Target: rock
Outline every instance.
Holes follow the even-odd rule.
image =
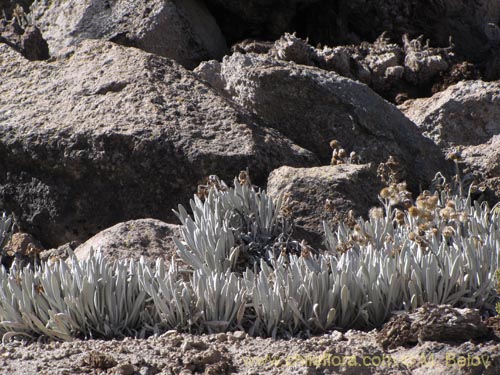
[[[199,66],[195,68],[193,72],[201,79],[208,83],[213,87],[217,89],[220,93],[224,93],[224,83],[221,78],[220,73],[221,65],[219,61],[213,60],[202,62]]]
[[[117,363],[116,359],[108,353],[101,353],[95,350],[92,350],[85,355],[82,359],[82,365],[94,369],[106,370],[115,367]]]
[[[51,62],[30,62],[5,45],[0,45],[0,93],[0,198],[6,211],[15,213],[23,230],[32,234],[47,247],[55,247],[73,240],[85,240],[102,230],[120,222],[143,217],[150,217],[168,221],[176,218],[170,210],[180,203],[186,205],[198,185],[207,176],[215,173],[224,180],[231,181],[240,171],[248,166],[255,183],[261,185],[270,171],[284,164],[292,166],[313,166],[318,161],[311,153],[299,147],[273,129],[264,128],[262,121],[223,97],[172,60],[100,40],[85,40],[78,46],[72,56]]]
[[[36,26],[28,26],[25,30],[21,40],[21,48],[25,57],[30,60],[45,60],[49,58],[49,50],[47,42],[44,40],[40,31]]]
[[[400,108],[406,116],[421,128],[425,135],[442,147],[478,145],[487,142],[493,135],[500,134],[500,82],[484,82],[480,80],[475,81],[465,81],[449,87],[444,91],[440,92],[429,98],[423,98],[405,102]]]
[[[358,45],[352,45],[332,47],[314,48],[305,40],[298,38],[294,35],[286,34],[277,41],[268,54],[274,58],[286,61],[293,61],[299,64],[315,66],[328,71],[333,71],[348,78],[354,79],[366,84],[380,95],[391,102],[395,102],[396,95],[404,93],[412,97],[430,96],[432,89],[438,91],[444,84],[460,77],[478,76],[473,64],[469,64],[473,72],[461,71],[451,47],[443,48],[433,48],[423,42],[422,37],[410,40],[406,34],[402,39],[404,47],[390,41],[387,37],[386,33],[382,33],[373,43],[364,42]]]
[[[118,365],[114,368],[112,373],[115,375],[132,375],[136,374],[136,367],[133,365],[129,363],[123,363],[125,364],[120,364]]]
[[[272,48],[269,52],[272,57],[286,61],[292,61],[298,64],[311,65],[313,61],[314,49],[304,41],[293,34],[285,33],[282,37],[275,42]]]
[[[202,2],[198,0],[169,1],[147,0],[135,4],[127,0],[109,1],[77,0],[38,0],[31,6],[31,14],[49,44],[52,56],[59,56],[67,52],[67,47],[73,46],[84,39],[101,39],[110,40],[128,46],[134,46],[149,52],[171,58],[188,68],[194,68],[200,61],[220,58],[228,51],[225,39],[215,21]]]
[[[116,260],[128,258],[138,260],[143,256],[153,264],[159,258],[163,259],[166,263],[170,263],[171,259],[176,256],[177,248],[172,238],[181,236],[178,225],[168,224],[158,220],[152,219],[139,219],[117,224],[112,227],[100,232],[76,248],[74,252],[78,260],[83,260],[89,257],[91,247],[94,251],[100,249],[105,256],[112,260]]]
[[[440,80],[433,85],[432,90],[432,94],[442,91],[446,90],[448,87],[463,81],[477,80],[480,79],[481,75],[479,71],[475,65],[468,62],[460,62],[452,65],[448,71],[441,73]]]
[[[407,173],[402,177],[408,180],[409,185],[414,189],[431,180],[439,169],[447,173],[448,167],[440,151],[431,141],[422,136],[418,128],[395,107],[382,99],[366,86],[335,74],[311,67],[276,60],[264,55],[236,53],[223,59],[220,76],[225,85],[225,91],[238,103],[265,120],[268,125],[280,131],[301,146],[315,153],[324,164],[328,163],[331,157],[330,140],[337,139],[348,154],[352,151],[357,153],[362,163],[373,162],[377,164],[387,160],[391,154],[400,161]]]
[[[488,201],[491,207],[500,201],[500,134],[492,137],[487,143],[474,146],[469,146],[462,149],[460,153],[461,157],[460,163],[464,175],[471,174],[476,182],[477,189],[477,193],[482,199]]]
[[[383,327],[379,333],[377,340],[385,349],[389,348],[392,349],[402,346],[413,345],[427,341],[450,342],[463,342],[463,341],[484,339],[491,335],[491,332],[482,320],[478,310],[469,308],[460,309],[445,305],[438,305],[426,304],[412,313],[405,312],[394,317],[387,323]]]
[[[40,252],[39,257],[41,261],[47,261],[54,262],[60,259],[64,260],[68,258],[70,254],[70,252],[74,252],[77,247],[81,245],[81,241],[71,241],[60,246],[56,248],[54,248]]]
[[[420,37],[414,40],[410,40],[405,34],[404,38],[405,58],[404,64],[405,68],[405,79],[411,83],[422,86],[431,85],[436,77],[448,70],[449,66],[448,58],[451,53],[451,46],[448,50],[436,49],[432,49],[423,44],[423,37]]]
[[[8,268],[9,268],[15,258],[19,265],[23,266],[34,263],[36,257],[44,250],[42,245],[34,237],[27,233],[19,232],[13,234],[1,250],[0,255],[1,264]]]
[[[353,211],[355,216],[367,216],[369,209],[379,203],[378,195],[383,186],[377,178],[376,168],[373,168],[369,165],[350,165],[342,165],[307,168],[295,168],[284,166],[273,171],[270,175],[268,181],[268,193],[275,198],[284,193],[288,200],[286,209],[294,219],[295,228],[294,238],[305,239],[315,248],[323,247],[322,243],[324,236],[323,221],[329,222],[330,228],[334,228],[347,218],[349,211]]]

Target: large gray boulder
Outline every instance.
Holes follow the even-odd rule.
[[[30,62],[6,45],[0,45],[0,175],[0,199],[5,209],[15,213],[22,228],[36,237],[47,247],[54,247],[73,240],[85,240],[101,230],[119,222],[144,217],[150,217],[168,221],[174,217],[171,211],[179,203],[186,204],[199,183],[207,176],[214,173],[229,181],[248,165],[255,183],[261,184],[266,181],[268,173],[281,165],[304,166],[317,164],[317,160],[311,153],[297,146],[275,130],[265,128],[260,120],[220,95],[174,61],[141,51],[98,40],[85,40],[71,57],[50,62]]]
[[[477,145],[487,142],[491,137],[500,133],[500,82],[484,82],[480,80],[464,81],[449,87],[444,91],[438,93],[429,98],[425,98],[407,101],[399,107],[405,114],[409,118],[422,129],[425,135],[442,147]]]
[[[51,54],[57,56],[67,52],[67,47],[73,46],[83,39],[105,39],[129,46],[134,46],[149,52],[171,58],[188,68],[194,68],[200,61],[221,58],[225,53],[227,48],[225,39],[215,21],[201,0],[168,1],[156,0],[131,1],[125,0],[99,1],[89,0],[38,0],[30,7],[33,20],[42,32],[49,45]]]
[[[426,136],[430,138],[450,156],[454,154],[459,157],[458,161],[460,169],[468,182],[473,182],[478,188],[476,197],[486,200],[492,205],[500,200],[500,82],[484,82],[480,80],[471,80],[457,83],[438,93],[429,98],[418,99],[405,102],[400,108],[408,117],[420,127]]]
[[[354,217],[362,216],[367,217],[370,208],[379,204],[378,195],[383,186],[377,177],[376,167],[368,165],[361,165],[347,164],[343,165],[306,168],[281,167],[273,171],[269,176],[267,192],[276,199],[283,193],[287,199],[285,212],[292,216],[295,227],[294,238],[304,239],[315,248],[324,248],[323,244],[324,236],[323,221],[327,222],[331,229],[335,229],[339,224],[347,219],[350,211]]]
[[[98,233],[75,249],[74,253],[78,260],[83,260],[88,259],[91,250],[96,251],[100,250],[109,260],[114,260],[133,259],[138,261],[142,256],[148,263],[154,263],[157,259],[161,259],[168,264],[172,259],[178,259],[176,254],[177,248],[172,238],[181,236],[179,225],[168,224],[159,220],[151,219],[138,219],[117,224]]]
[[[460,164],[463,168],[464,173],[471,174],[474,178],[478,187],[478,195],[483,199],[487,201],[492,205],[500,201],[500,134],[492,137],[487,143],[466,147],[461,150],[460,156],[461,156]]]
[[[329,72],[308,66],[277,60],[265,55],[235,53],[231,56],[226,56],[221,64],[206,65],[197,71],[200,76],[217,87],[223,86],[223,91],[236,102],[261,117],[272,127],[280,131],[299,145],[315,153],[325,164],[330,162],[331,151],[329,141],[335,138],[348,153],[355,151],[363,164],[373,162],[377,164],[386,161],[390,155],[394,156],[403,167],[404,172],[403,176],[415,190],[432,179],[437,171],[447,172],[449,167],[438,147],[431,141],[423,136],[417,127],[401,113],[398,108],[384,100],[365,85],[338,75],[334,72]]]

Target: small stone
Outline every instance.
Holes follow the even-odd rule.
[[[237,331],[233,333],[233,337],[238,340],[242,340],[246,338],[247,336],[246,332],[242,331]]]
[[[331,334],[331,340],[336,341],[340,341],[344,339],[343,333],[340,331],[333,331]]]
[[[216,340],[219,342],[226,342],[227,340],[227,334],[223,333],[221,333],[216,336]]]
[[[132,364],[126,363],[128,364],[124,364],[118,365],[114,371],[114,374],[117,375],[132,375],[134,374],[136,370],[134,366]]]
[[[83,359],[83,363],[88,366],[92,368],[106,370],[115,366],[116,366],[117,362],[113,357],[107,354],[98,352],[94,350],[88,353]]]

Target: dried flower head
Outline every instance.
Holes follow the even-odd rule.
[[[449,238],[455,235],[455,230],[454,228],[450,226],[447,226],[443,228],[442,233],[445,238]]]
[[[417,207],[413,206],[411,206],[408,210],[409,215],[412,217],[418,217],[420,215],[420,211]]]
[[[325,203],[324,207],[327,212],[332,212],[336,209],[335,208],[333,201],[327,198],[325,201]]]
[[[380,197],[383,199],[390,199],[392,195],[392,193],[391,191],[387,186],[380,191]]]
[[[405,223],[405,216],[404,212],[398,209],[397,209],[395,213],[395,217],[396,221],[399,225],[404,225]]]
[[[340,145],[338,141],[334,139],[335,140],[331,140],[330,143],[329,142],[331,148],[334,149],[338,148]]]
[[[382,219],[384,216],[384,210],[380,207],[372,207],[369,211],[369,217],[373,220]]]

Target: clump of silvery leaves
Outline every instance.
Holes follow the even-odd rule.
[[[222,272],[229,270],[241,273],[248,268],[253,269],[259,266],[262,259],[269,265],[281,254],[291,254],[300,255],[301,247],[299,243],[291,239],[292,227],[290,220],[280,214],[283,202],[282,196],[276,202],[263,191],[252,185],[247,171],[242,171],[234,182],[234,188],[230,188],[215,175],[209,177],[206,185],[199,185],[197,193],[190,202],[192,217],[182,205],[178,205],[178,211],[174,211],[182,224],[182,231],[184,242],[174,239],[179,249],[179,255],[186,263],[192,265],[194,269],[205,269],[213,271]]]
[[[192,214],[179,205],[177,214],[182,224],[182,239],[176,240],[179,256],[189,267],[182,270],[174,259],[168,266],[159,259],[153,267],[145,261],[122,260],[111,264],[99,251],[81,263],[73,256],[66,262],[44,263],[35,268],[20,268],[16,264],[9,270],[0,267],[0,329],[6,339],[26,336],[70,340],[75,337],[116,337],[131,335],[140,337],[173,329],[184,332],[205,333],[244,330],[250,334],[277,337],[306,336],[336,329],[377,327],[395,310],[412,310],[428,302],[493,311],[497,300],[495,272],[499,267],[500,231],[500,215],[485,204],[476,202],[454,190],[440,174],[436,176],[434,187],[413,200],[404,183],[396,181],[394,175],[387,180],[388,186],[379,193],[383,207],[371,209],[369,220],[351,218],[334,231],[325,224],[326,251],[319,253],[305,243],[293,241],[290,224],[283,214],[283,198],[274,200],[251,183],[247,172],[242,172],[231,188],[213,175],[190,202]]]

